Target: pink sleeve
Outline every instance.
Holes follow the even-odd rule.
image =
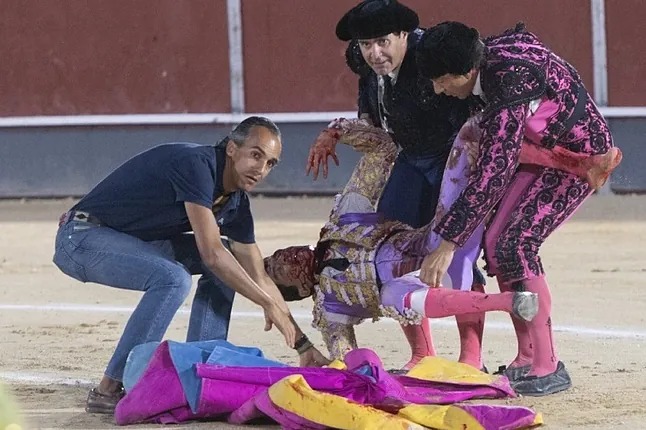
[[[480,223],[501,199],[509,186],[518,166],[520,151],[528,108],[528,103],[504,108],[489,116],[481,123],[482,131],[482,136],[480,140],[480,151],[476,165],[476,169],[471,173],[467,186],[433,230],[447,240],[451,241],[462,247]]]

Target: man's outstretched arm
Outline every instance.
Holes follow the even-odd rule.
[[[256,243],[247,244],[231,241],[231,247],[232,253],[239,262],[242,267],[260,287],[264,291],[275,301],[282,310],[288,314],[296,330],[296,340],[307,338],[294,320],[284,299],[275,283],[267,273],[264,267],[263,257]],[[301,366],[321,366],[329,363],[329,360],[322,355],[309,341],[302,341],[303,344],[298,350]],[[272,323],[271,319],[266,318],[266,322],[265,331],[270,330]]]
[[[196,243],[202,260],[206,267],[231,288],[263,308],[268,319],[275,324],[284,337],[288,346],[294,347],[297,339],[297,334],[300,330],[293,321],[282,298],[279,302],[270,294],[256,283],[249,275],[232,254],[221,242],[220,230],[216,223],[212,212],[209,208],[193,203],[185,202],[185,206],[190,223],[195,235]]]

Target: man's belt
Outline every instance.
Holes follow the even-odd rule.
[[[59,219],[59,227],[64,225],[73,220],[87,222],[99,226],[103,225],[101,221],[96,217],[86,212],[82,211],[75,210],[71,210],[61,215]]]

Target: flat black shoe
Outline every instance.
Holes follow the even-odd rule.
[[[571,379],[565,367],[563,362],[559,361],[555,372],[544,376],[524,376],[510,382],[513,389],[519,394],[526,396],[544,396],[554,394],[569,389],[572,385]]]
[[[108,395],[100,393],[94,387],[88,394],[85,410],[87,413],[106,414],[114,414],[117,403],[124,397],[125,393],[123,389],[115,393]]]
[[[500,366],[496,372],[493,373],[496,375],[502,375],[506,376],[509,380],[511,382],[515,381],[521,378],[526,376],[529,372],[531,368],[530,364],[524,366],[516,367]]]

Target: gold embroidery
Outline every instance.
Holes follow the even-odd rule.
[[[403,308],[403,314],[398,311],[394,306],[381,306],[380,309],[381,312],[384,317],[388,317],[394,319],[404,326],[411,325],[420,325],[425,316],[409,308]]]
[[[333,127],[340,133],[339,142],[351,146],[358,151],[365,153],[354,170],[343,191],[343,195],[353,192],[365,196],[375,205],[382,191],[389,176],[398,151],[397,147],[388,133],[381,128],[375,127],[365,120],[357,119],[352,120],[341,118],[333,122]]]
[[[375,264],[375,256],[378,245],[393,231],[406,230],[411,228],[399,222],[389,222],[373,225],[363,225],[356,223],[340,226],[328,224],[322,235],[321,241],[331,241],[334,255],[341,255],[349,261],[348,269],[332,278],[322,275],[319,280],[320,288],[328,294],[334,294],[336,300],[349,306],[358,305],[368,310],[375,322],[380,316],[380,296],[377,284],[377,274]]]

